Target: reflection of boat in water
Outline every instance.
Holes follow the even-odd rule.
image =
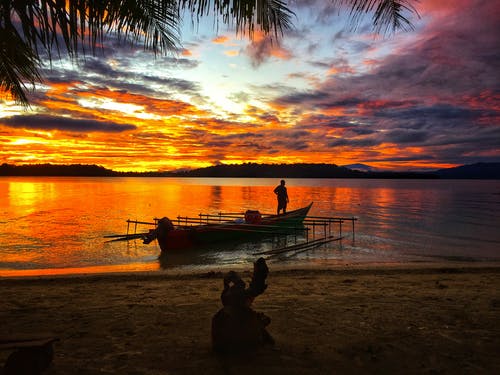
[[[179,272],[196,272],[213,271],[215,267],[220,270],[227,266],[233,269],[237,267],[251,263],[257,259],[254,254],[290,244],[305,240],[302,235],[296,236],[274,236],[244,240],[218,242],[172,251],[160,251],[157,258],[161,269],[179,269]],[[159,247],[155,246],[154,251]]]
[[[178,218],[176,226],[169,218],[158,219],[156,228],[143,236],[145,243],[149,243],[155,239],[157,239],[162,252],[190,248],[215,243],[235,241],[245,241],[277,235],[283,235],[295,233],[304,230],[303,222],[312,206],[312,202],[308,206],[279,215],[264,215],[256,211],[247,211],[244,215],[238,214],[205,215],[197,219],[189,218]]]

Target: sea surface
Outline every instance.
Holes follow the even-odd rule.
[[[276,201],[273,191],[280,179],[210,178],[99,178],[72,177],[0,177],[0,276],[26,276],[133,271],[190,272],[249,268],[257,258],[256,253],[306,240],[302,235],[236,244],[225,244],[161,255],[157,242],[146,245],[140,240],[110,242],[107,235],[148,231],[152,227],[143,225],[127,227],[127,219],[152,222],[153,218],[186,216],[198,218],[200,213],[241,212],[251,209],[266,213],[275,213]],[[292,210],[314,202],[309,214],[313,216],[356,218],[354,232],[350,220],[343,224],[341,241],[332,242],[307,251],[285,253],[269,260],[269,265],[296,266],[320,266],[366,264],[398,264],[406,262],[451,261],[483,262],[500,260],[500,181],[472,180],[388,180],[366,179],[287,179],[287,185],[290,201],[288,209]],[[321,228],[309,231],[308,240],[325,236]],[[340,228],[336,225],[332,228],[334,235],[339,236]]]

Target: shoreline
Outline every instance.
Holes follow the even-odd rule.
[[[221,267],[203,267],[194,269],[189,267],[179,267],[166,270],[162,269],[123,270],[118,266],[112,271],[90,272],[78,271],[65,273],[65,269],[56,269],[54,273],[35,274],[41,270],[0,270],[0,281],[11,280],[35,280],[54,279],[97,278],[102,279],[123,277],[150,278],[197,278],[215,274],[223,277],[223,274],[231,270],[241,273],[250,273],[253,265],[249,262],[245,264],[226,265]],[[360,273],[378,271],[385,273],[393,271],[398,272],[405,270],[412,272],[428,270],[453,269],[476,270],[496,268],[500,268],[500,261],[481,261],[477,260],[467,261],[458,261],[440,260],[438,261],[411,261],[351,263],[327,265],[323,264],[319,265],[308,262],[296,264],[283,264],[267,262],[271,271],[277,273],[304,271],[315,272],[337,272],[341,273],[360,272]],[[24,272],[35,273],[27,275],[15,275]],[[74,270],[85,270],[89,268],[77,268]],[[43,271],[50,271],[50,269],[43,269]]]
[[[341,266],[333,268],[303,268],[283,269],[269,264],[268,289],[254,301],[253,308],[272,318],[268,330],[277,344],[243,356],[219,357],[213,353],[210,340],[211,317],[221,308],[220,296],[224,272],[214,271],[195,274],[169,274],[158,272],[98,274],[27,278],[0,278],[0,318],[3,323],[0,334],[23,334],[49,331],[61,339],[54,344],[55,354],[53,365],[45,374],[110,374],[115,373],[154,374],[314,374],[323,373],[356,374],[362,373],[407,374],[437,373],[476,374],[499,373],[500,367],[497,350],[500,345],[500,264],[439,262],[430,264],[408,264],[396,266]],[[240,275],[247,284],[251,276],[248,266]],[[9,352],[0,351],[0,363],[4,362]]]

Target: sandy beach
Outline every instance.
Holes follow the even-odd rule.
[[[54,344],[55,354],[53,364],[46,374],[403,374],[487,374],[500,373],[500,265],[475,263],[463,264],[351,267],[324,269],[279,270],[270,265],[267,291],[255,300],[253,307],[273,319],[268,329],[276,341],[275,346],[241,356],[221,357],[213,353],[210,340],[211,318],[221,306],[220,297],[223,273],[215,272],[190,275],[167,275],[160,273],[142,273],[31,278],[27,279],[0,278],[0,334],[51,332],[61,339]],[[9,351],[0,351],[0,361],[4,363]],[[241,272],[246,282],[250,282],[250,272]]]

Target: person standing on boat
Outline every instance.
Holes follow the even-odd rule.
[[[285,180],[281,180],[280,185],[278,185],[274,190],[275,195],[276,193],[278,203],[277,212],[278,216],[281,210],[283,210],[283,214],[287,213],[286,212],[287,202],[288,204],[289,200],[286,187],[285,186]]]

